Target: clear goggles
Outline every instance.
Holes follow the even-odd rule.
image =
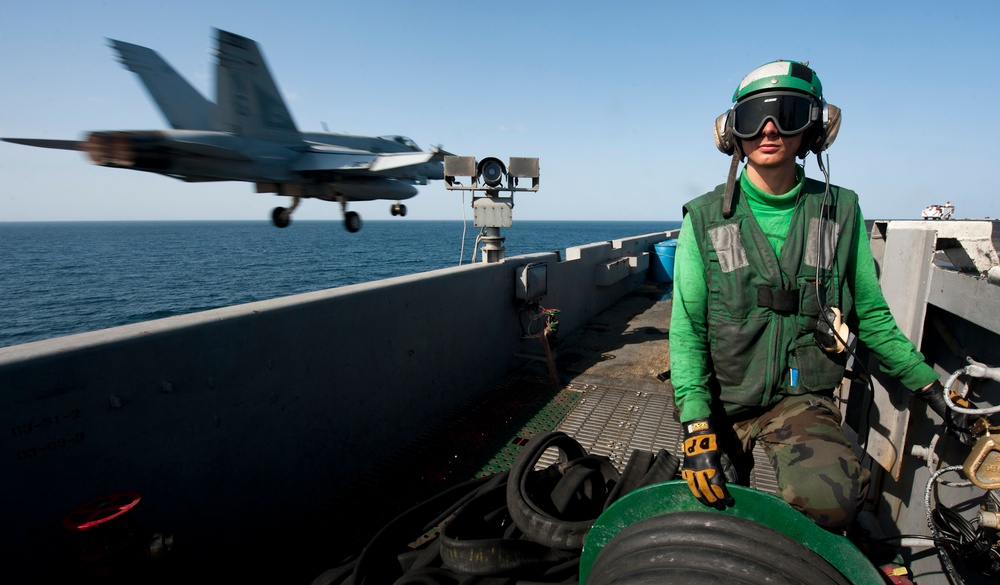
[[[737,104],[733,110],[733,134],[742,139],[752,139],[762,131],[768,119],[772,120],[780,134],[789,136],[801,133],[819,118],[820,108],[815,100],[803,94],[794,92],[770,92],[749,98]]]

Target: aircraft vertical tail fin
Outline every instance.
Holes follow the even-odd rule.
[[[116,51],[121,63],[128,69],[138,75],[149,95],[155,102],[171,127],[175,129],[200,130],[211,130],[215,105],[209,101],[174,69],[156,52],[148,48],[120,41],[109,39],[110,46]]]
[[[288,109],[272,77],[256,42],[245,37],[217,29],[218,61],[216,75],[217,91],[214,124],[215,129],[249,137],[280,141],[301,141],[301,137]]]

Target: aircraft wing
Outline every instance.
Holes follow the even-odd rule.
[[[294,163],[291,170],[299,173],[322,172],[366,172],[375,173],[425,163],[431,160],[435,154],[427,152],[385,153],[379,154],[348,150],[334,150],[311,150],[307,152]]]
[[[434,160],[443,161],[444,156],[455,156],[455,154],[451,152],[445,150],[439,145],[431,147],[430,151],[435,155]]]
[[[217,41],[216,92],[216,106],[214,110],[213,129],[258,139],[274,141],[285,144],[299,144],[302,139],[283,98],[272,76],[258,44],[254,40],[215,28]]]
[[[222,140],[220,145],[211,139],[217,137],[217,133],[207,133],[203,135],[193,133],[188,137],[165,132],[162,134],[169,138],[167,145],[171,150],[181,153],[210,158],[243,162],[249,162],[254,160],[239,148],[240,144],[234,144],[234,140]]]
[[[110,46],[117,52],[120,63],[139,77],[148,93],[153,99],[170,125],[176,129],[199,130],[212,130],[212,119],[216,105],[204,98],[200,92],[193,87],[156,52],[148,48],[120,41],[109,39]]]
[[[429,161],[434,157],[434,153],[422,152],[414,152],[412,153],[392,153],[380,154],[373,163],[369,170],[372,172],[377,172],[405,167],[425,163]]]
[[[128,168],[134,164],[137,153],[147,155],[155,150],[159,155],[192,156],[226,161],[249,162],[255,160],[241,150],[240,138],[214,132],[186,131],[102,131],[89,133],[85,141],[24,138],[0,138],[5,142],[44,148],[83,151],[87,152],[95,164],[104,165],[114,161],[110,166],[123,166],[121,160],[129,159]]]
[[[0,138],[0,140],[12,143],[24,145],[44,148],[68,150],[83,151],[85,142],[81,141],[71,140],[41,139],[19,138]]]

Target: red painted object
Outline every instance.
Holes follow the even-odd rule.
[[[63,526],[71,530],[84,531],[108,522],[124,514],[136,506],[141,499],[139,494],[134,492],[121,492],[96,498],[78,507],[69,513],[63,520]]]

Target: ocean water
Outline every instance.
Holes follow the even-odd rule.
[[[0,347],[238,304],[471,263],[479,228],[461,221],[423,221],[401,220],[368,220],[357,234],[346,233],[340,221],[298,221],[282,231],[263,221],[177,222],[0,222]],[[502,229],[506,256],[565,249],[574,246],[679,228],[680,221],[618,222],[573,222],[517,221],[513,227]]]

